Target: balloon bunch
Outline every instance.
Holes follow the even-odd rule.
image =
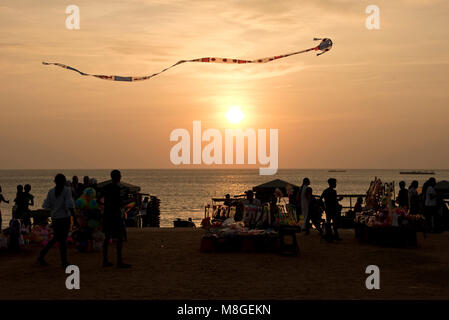
[[[31,242],[36,243],[40,243],[44,246],[47,244],[50,238],[51,231],[51,227],[49,225],[43,226],[35,225],[37,226],[34,226],[31,232],[30,239]]]
[[[95,189],[91,188],[86,188],[80,198],[75,201],[75,206],[78,210],[79,216],[78,222],[81,227],[88,227],[92,229],[96,229],[99,225],[99,219],[92,214],[92,212],[97,212],[99,209],[98,201],[96,199],[96,193]]]
[[[89,209],[93,210],[98,209],[98,203],[96,199],[96,193],[95,189],[91,188],[86,188],[80,198],[79,198],[75,201],[75,205],[77,209],[83,210],[85,209]]]

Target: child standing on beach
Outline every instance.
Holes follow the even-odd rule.
[[[2,194],[2,189],[0,185],[0,205],[2,201],[3,202],[4,202],[8,204],[9,204],[9,201],[4,198]],[[1,209],[0,212],[0,232],[2,229],[2,218]]]
[[[29,206],[34,206],[34,196],[30,193],[31,189],[31,185],[27,184],[24,187],[23,199],[24,203],[24,210],[23,223],[26,227],[31,226],[31,223]]]
[[[15,207],[15,211],[13,207],[13,219],[21,219],[23,218],[24,206],[23,187],[22,185],[17,185],[17,189],[16,198],[14,199]]]

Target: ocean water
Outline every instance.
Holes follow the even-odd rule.
[[[330,172],[320,169],[312,170],[290,169],[279,170],[277,174],[272,176],[260,176],[258,170],[189,169],[155,169],[151,170],[122,170],[123,181],[140,186],[143,192],[157,196],[161,201],[161,227],[172,227],[174,219],[191,217],[197,225],[204,216],[204,205],[210,202],[211,197],[221,197],[228,193],[232,195],[240,194],[256,185],[275,179],[281,179],[299,186],[304,177],[310,178],[314,194],[320,194],[327,186],[327,179],[333,177],[337,179],[337,191],[341,194],[351,194],[365,193],[374,177],[379,177],[385,182],[396,181],[396,187],[399,181],[404,180],[409,185],[412,180],[418,180],[421,186],[431,176],[425,175],[399,175],[400,169],[382,170],[348,170],[344,172]],[[35,197],[35,208],[40,208],[49,189],[53,187],[53,177],[60,172],[66,175],[68,179],[76,174],[82,182],[82,177],[86,175],[100,182],[109,179],[109,170],[0,170],[0,185],[3,189],[3,196],[12,202],[10,204],[0,203],[3,219],[3,228],[7,225],[11,217],[12,205],[18,184],[29,184],[33,187],[31,192]],[[438,180],[449,180],[449,170],[435,170],[434,177]]]

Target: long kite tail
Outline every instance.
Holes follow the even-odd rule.
[[[287,54],[264,58],[253,60],[247,60],[235,59],[223,58],[211,57],[201,58],[189,60],[181,60],[174,64],[156,73],[150,75],[138,77],[126,76],[104,75],[91,74],[85,73],[75,68],[59,63],[41,62],[45,65],[53,65],[70,70],[74,71],[84,76],[91,76],[105,80],[118,81],[126,81],[130,82],[147,80],[160,74],[180,64],[188,62],[198,62],[221,63],[235,64],[256,63],[266,63],[275,60],[311,51],[315,50],[321,50],[319,46]]]

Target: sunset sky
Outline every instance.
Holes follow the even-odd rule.
[[[75,0],[2,0],[0,4],[0,128],[1,151],[0,169],[50,168],[175,168],[168,157],[173,143],[169,141],[170,132],[178,127],[192,131],[192,120],[201,120],[204,128],[279,129],[279,168],[449,168],[449,79],[449,2],[445,0],[359,0],[201,1],[119,0],[97,1]],[[90,73],[135,76],[152,74],[180,60],[211,56],[252,59],[293,52],[314,46],[313,37],[330,37],[334,42],[333,50],[319,57],[308,53],[258,65],[183,64],[147,81],[132,83],[106,81],[88,77],[56,67],[42,65],[41,61],[60,62]],[[65,8],[72,4],[80,6],[81,30],[67,30]],[[380,7],[380,30],[367,30],[365,9],[370,3]],[[229,123],[226,114],[232,106],[239,106],[245,117],[239,125]]]

